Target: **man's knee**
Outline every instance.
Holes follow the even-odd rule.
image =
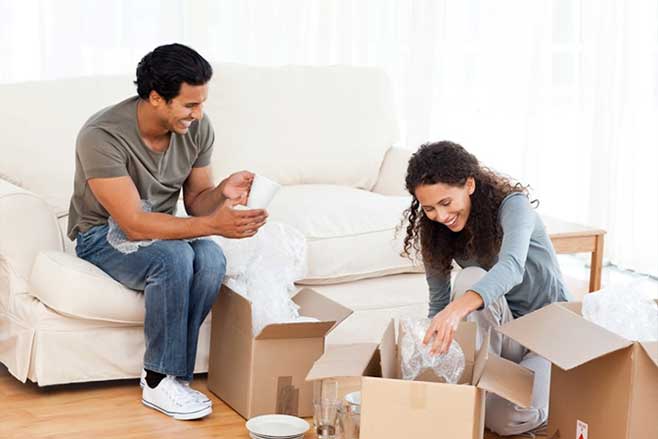
[[[169,273],[177,273],[182,277],[191,278],[193,272],[194,252],[187,242],[180,240],[162,240],[151,245],[157,245],[156,262],[161,269]]]
[[[216,273],[222,277],[223,277],[226,271],[226,258],[222,249],[218,244],[210,240],[205,239],[194,242],[194,247],[196,271],[208,271]]]

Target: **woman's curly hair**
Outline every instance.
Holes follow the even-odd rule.
[[[519,192],[529,196],[528,187],[496,173],[480,164],[476,157],[457,144],[449,141],[423,144],[410,158],[405,182],[407,191],[413,196],[410,207],[404,211],[401,227],[407,224],[402,255],[411,258],[421,255],[426,268],[447,275],[451,271],[453,258],[475,259],[487,269],[492,266],[500,249],[502,238],[502,230],[498,221],[498,210],[504,198],[511,193]],[[462,187],[470,176],[475,179],[475,190],[471,197],[471,210],[466,224],[461,232],[453,232],[444,225],[431,220],[425,215],[415,194],[415,189],[421,185],[431,185],[439,183]],[[538,205],[538,201],[533,199],[532,204]]]

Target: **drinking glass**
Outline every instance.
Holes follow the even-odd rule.
[[[323,400],[314,402],[314,423],[316,434],[318,439],[335,439],[338,431],[338,416],[341,406],[341,402],[336,400],[332,401],[328,400]]]
[[[334,379],[325,379],[314,382],[314,396],[313,400],[314,408],[314,423],[316,434],[319,439],[333,439],[337,437],[337,428],[339,411],[342,404],[338,397],[338,382]]]

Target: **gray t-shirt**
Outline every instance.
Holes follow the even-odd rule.
[[[493,267],[485,267],[474,259],[456,259],[457,264],[463,268],[470,266],[479,266],[488,270],[487,274],[470,289],[478,293],[483,299],[485,308],[498,298],[504,295],[515,319],[553,302],[564,301],[569,299],[552,243],[539,216],[533,208],[525,194],[517,192],[504,197],[497,216],[503,232],[501,247]],[[447,306],[450,300],[451,290],[450,278],[428,269],[427,278],[429,289],[429,314],[430,318]]]
[[[76,164],[73,194],[69,209],[68,235],[71,240],[75,239],[78,232],[84,232],[93,226],[107,224],[109,214],[96,199],[89,187],[87,180],[94,178],[105,178],[130,176],[138,191],[141,199],[149,202],[153,212],[175,214],[176,204],[182,187],[193,167],[209,166],[214,140],[214,132],[207,116],[193,123],[186,134],[182,135],[172,132],[169,147],[163,152],[155,152],[147,147],[140,136],[137,120],[137,104],[140,98],[136,96],[97,112],[87,121],[79,132],[76,143]]]

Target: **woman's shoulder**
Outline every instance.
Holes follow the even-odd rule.
[[[533,224],[537,222],[537,214],[528,197],[525,193],[519,192],[514,192],[507,195],[503,200],[499,208],[498,215],[499,222],[504,226],[504,224],[515,224],[518,226],[519,223]]]
[[[506,210],[531,209],[531,205],[528,197],[525,193],[521,192],[513,192],[505,196],[500,205],[500,211]]]

